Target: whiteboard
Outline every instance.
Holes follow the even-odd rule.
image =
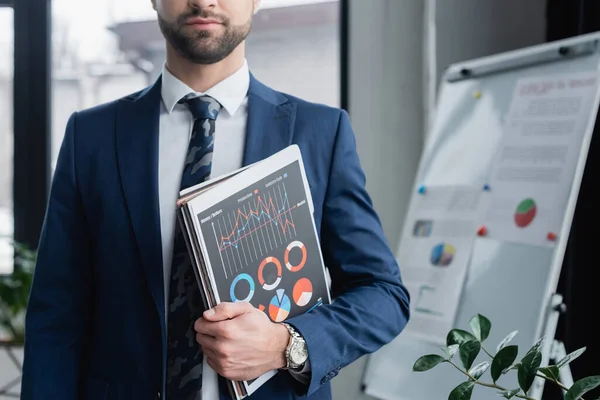
[[[598,72],[600,65],[599,32],[451,65],[446,71],[441,83],[435,119],[421,158],[413,190],[423,185],[486,185],[488,177],[487,173],[502,135],[502,126],[518,79],[559,73]],[[471,260],[454,327],[469,330],[469,319],[478,312],[492,320],[491,334],[484,344],[491,351],[510,331],[519,330],[512,343],[519,346],[519,360],[537,339],[544,335],[551,301],[557,286],[575,205],[598,108],[599,92],[596,88],[588,125],[583,137],[580,155],[557,243],[554,247],[542,247],[499,242],[484,238],[476,238]],[[369,357],[363,380],[363,387],[366,394],[385,400],[446,400],[451,390],[466,379],[463,375],[449,364],[442,364],[427,372],[412,372],[412,366],[419,357],[426,354],[443,354],[438,346],[401,334],[395,340]],[[475,385],[472,399],[480,400],[498,399],[496,390]],[[516,371],[512,371],[500,380],[500,384],[508,389],[517,388]],[[489,358],[481,353],[474,365]],[[475,92],[483,93],[482,97],[474,101]],[[485,373],[483,381],[489,381],[489,373]]]

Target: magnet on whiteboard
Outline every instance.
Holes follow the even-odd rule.
[[[477,99],[481,98],[481,94],[482,95],[480,91],[477,91],[474,93],[474,97]]]
[[[555,241],[557,237],[557,235],[553,232],[549,232],[547,236],[548,240],[553,241]]]
[[[423,185],[421,185],[418,190],[418,191],[420,194],[424,194],[426,191],[426,187]]]
[[[485,236],[487,233],[487,228],[485,226],[481,226],[478,230],[478,232],[477,232],[479,236]]]
[[[485,184],[483,187],[483,190],[486,191],[490,191],[490,186],[489,184]]]

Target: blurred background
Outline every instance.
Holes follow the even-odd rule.
[[[248,41],[247,56],[250,68],[257,78],[276,89],[310,100],[346,109],[350,114],[357,137],[359,154],[367,176],[367,184],[390,244],[397,244],[423,145],[433,118],[439,81],[446,67],[452,63],[566,38],[600,29],[600,6],[596,0],[263,0]],[[48,190],[67,119],[72,112],[118,98],[147,86],[157,78],[165,58],[164,44],[150,0],[0,0],[0,274],[11,275],[14,265],[13,239],[35,248],[44,214]],[[335,399],[370,399],[361,391],[361,382],[366,360],[360,360],[343,370],[333,381]],[[19,389],[20,348],[5,346],[0,355],[0,387],[6,383],[14,395]],[[571,272],[568,284],[591,288],[588,274]],[[572,333],[569,339],[574,346],[589,339],[583,333]],[[584,299],[573,297],[569,306],[583,310]],[[584,321],[574,311],[562,325]],[[590,362],[583,359],[580,372],[590,374]],[[589,360],[598,349],[591,345]]]

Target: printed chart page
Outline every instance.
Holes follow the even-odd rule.
[[[480,215],[482,188],[469,186],[429,186],[424,194],[416,193],[412,198],[398,252],[398,260],[402,273],[403,280],[411,295],[411,318],[404,331],[423,340],[442,345],[446,344],[446,335],[453,327],[467,272],[473,245],[477,235],[477,220]]]
[[[505,241],[545,246],[552,246],[561,227],[565,210],[571,190],[574,175],[580,155],[584,134],[592,118],[592,110],[598,86],[597,72],[583,74],[571,74],[534,78],[524,78],[519,81],[513,96],[510,110],[505,122],[505,130],[490,171],[490,204],[485,220],[489,238]]]
[[[232,302],[247,301],[266,313],[273,322],[281,322],[293,316],[307,312],[321,304],[329,302],[324,268],[310,208],[307,203],[307,197],[299,163],[294,162],[232,195],[197,216],[199,221],[207,252],[205,256],[214,276],[220,301]]]

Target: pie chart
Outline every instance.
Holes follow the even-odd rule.
[[[515,222],[517,226],[523,228],[528,226],[534,219],[536,215],[537,209],[534,199],[528,198],[519,203],[516,210],[514,218]]]
[[[431,257],[430,262],[435,266],[446,266],[450,265],[456,252],[456,250],[452,245],[444,243],[440,243],[433,248],[431,253]]]
[[[275,296],[271,300],[269,307],[269,315],[271,319],[275,322],[280,322],[285,320],[289,314],[291,305],[289,297],[285,294],[284,289],[278,289]]]
[[[310,301],[312,297],[313,292],[312,283],[306,278],[301,278],[295,283],[293,290],[293,297],[294,301],[297,305],[302,307],[307,305]]]

